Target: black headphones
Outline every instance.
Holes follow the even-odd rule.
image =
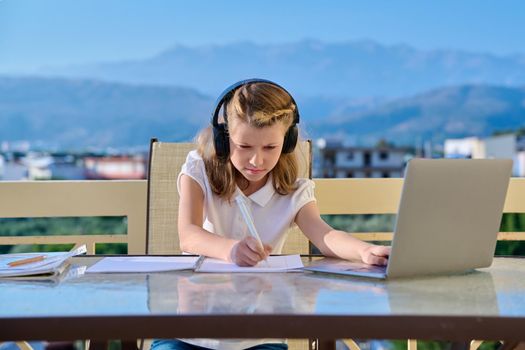
[[[219,113],[222,106],[228,103],[237,89],[245,85],[253,83],[265,83],[270,84],[279,88],[286,92],[290,97],[292,102],[295,106],[294,117],[292,124],[288,129],[284,137],[282,153],[289,153],[293,152],[296,146],[298,138],[298,129],[296,125],[298,124],[300,119],[297,105],[289,92],[281,86],[271,81],[263,79],[246,79],[233,84],[223,91],[216,100],[212,115],[212,121],[214,144],[217,157],[222,160],[228,159],[230,151],[228,130],[226,112],[225,110],[225,123],[219,123],[218,121]]]

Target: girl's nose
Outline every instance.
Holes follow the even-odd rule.
[[[250,164],[255,167],[258,167],[263,164],[262,163],[263,161],[262,156],[259,151],[255,151],[252,155],[250,159]]]

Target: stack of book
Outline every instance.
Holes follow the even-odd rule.
[[[5,278],[15,278],[19,279],[28,278],[50,278],[57,277],[64,273],[69,267],[69,258],[86,253],[86,246],[83,245],[68,252],[25,253],[21,254],[6,254],[0,255],[0,279]]]

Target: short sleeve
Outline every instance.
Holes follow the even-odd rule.
[[[298,179],[296,183],[298,187],[292,196],[292,201],[294,209],[294,217],[301,208],[309,202],[316,201],[314,193],[315,184],[312,180],[308,179]]]
[[[206,193],[207,176],[205,169],[204,162],[198,153],[194,149],[188,153],[185,163],[182,166],[179,174],[177,180],[177,188],[180,195],[180,183],[181,175],[186,175],[190,177],[196,181],[200,186],[203,192]]]

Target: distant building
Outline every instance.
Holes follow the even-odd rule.
[[[484,158],[481,156],[485,154],[484,143],[482,140],[476,137],[467,137],[469,138],[453,139],[449,139],[445,140],[444,147],[444,154],[445,158]]]
[[[0,181],[3,178],[4,170],[5,159],[4,159],[3,155],[0,154]]]
[[[390,146],[372,147],[363,147],[345,146],[342,142],[327,141],[321,138],[317,143],[319,163],[317,163],[316,176],[321,177],[354,178],[376,178],[403,177],[408,149]]]
[[[67,154],[53,154],[54,162],[49,166],[53,180],[81,180],[85,179],[85,175],[84,164],[82,157],[77,155]]]
[[[52,157],[46,154],[35,153],[30,151],[26,156],[20,159],[20,164],[27,168],[26,174],[26,179],[31,180],[47,180],[51,179],[51,171],[49,167],[54,161]]]
[[[26,166],[17,161],[7,160],[4,164],[1,180],[5,181],[28,180],[28,170]]]
[[[515,156],[518,150],[518,137],[513,134],[505,134],[507,135],[502,135],[490,137],[483,139],[485,151],[484,158],[507,158],[514,159]]]
[[[105,156],[103,157],[88,157],[84,158],[84,163],[85,177],[88,179],[102,179],[106,180],[123,179],[142,179],[146,178],[146,158],[143,156]]]
[[[492,158],[504,158],[514,160],[513,172],[513,176],[525,177],[525,137],[514,134],[501,135],[484,138],[471,137],[460,139],[446,139],[444,149],[446,158],[471,158],[475,159]]]
[[[521,151],[517,152],[514,162],[513,175],[515,176],[524,177],[525,175],[525,151],[522,149]]]

